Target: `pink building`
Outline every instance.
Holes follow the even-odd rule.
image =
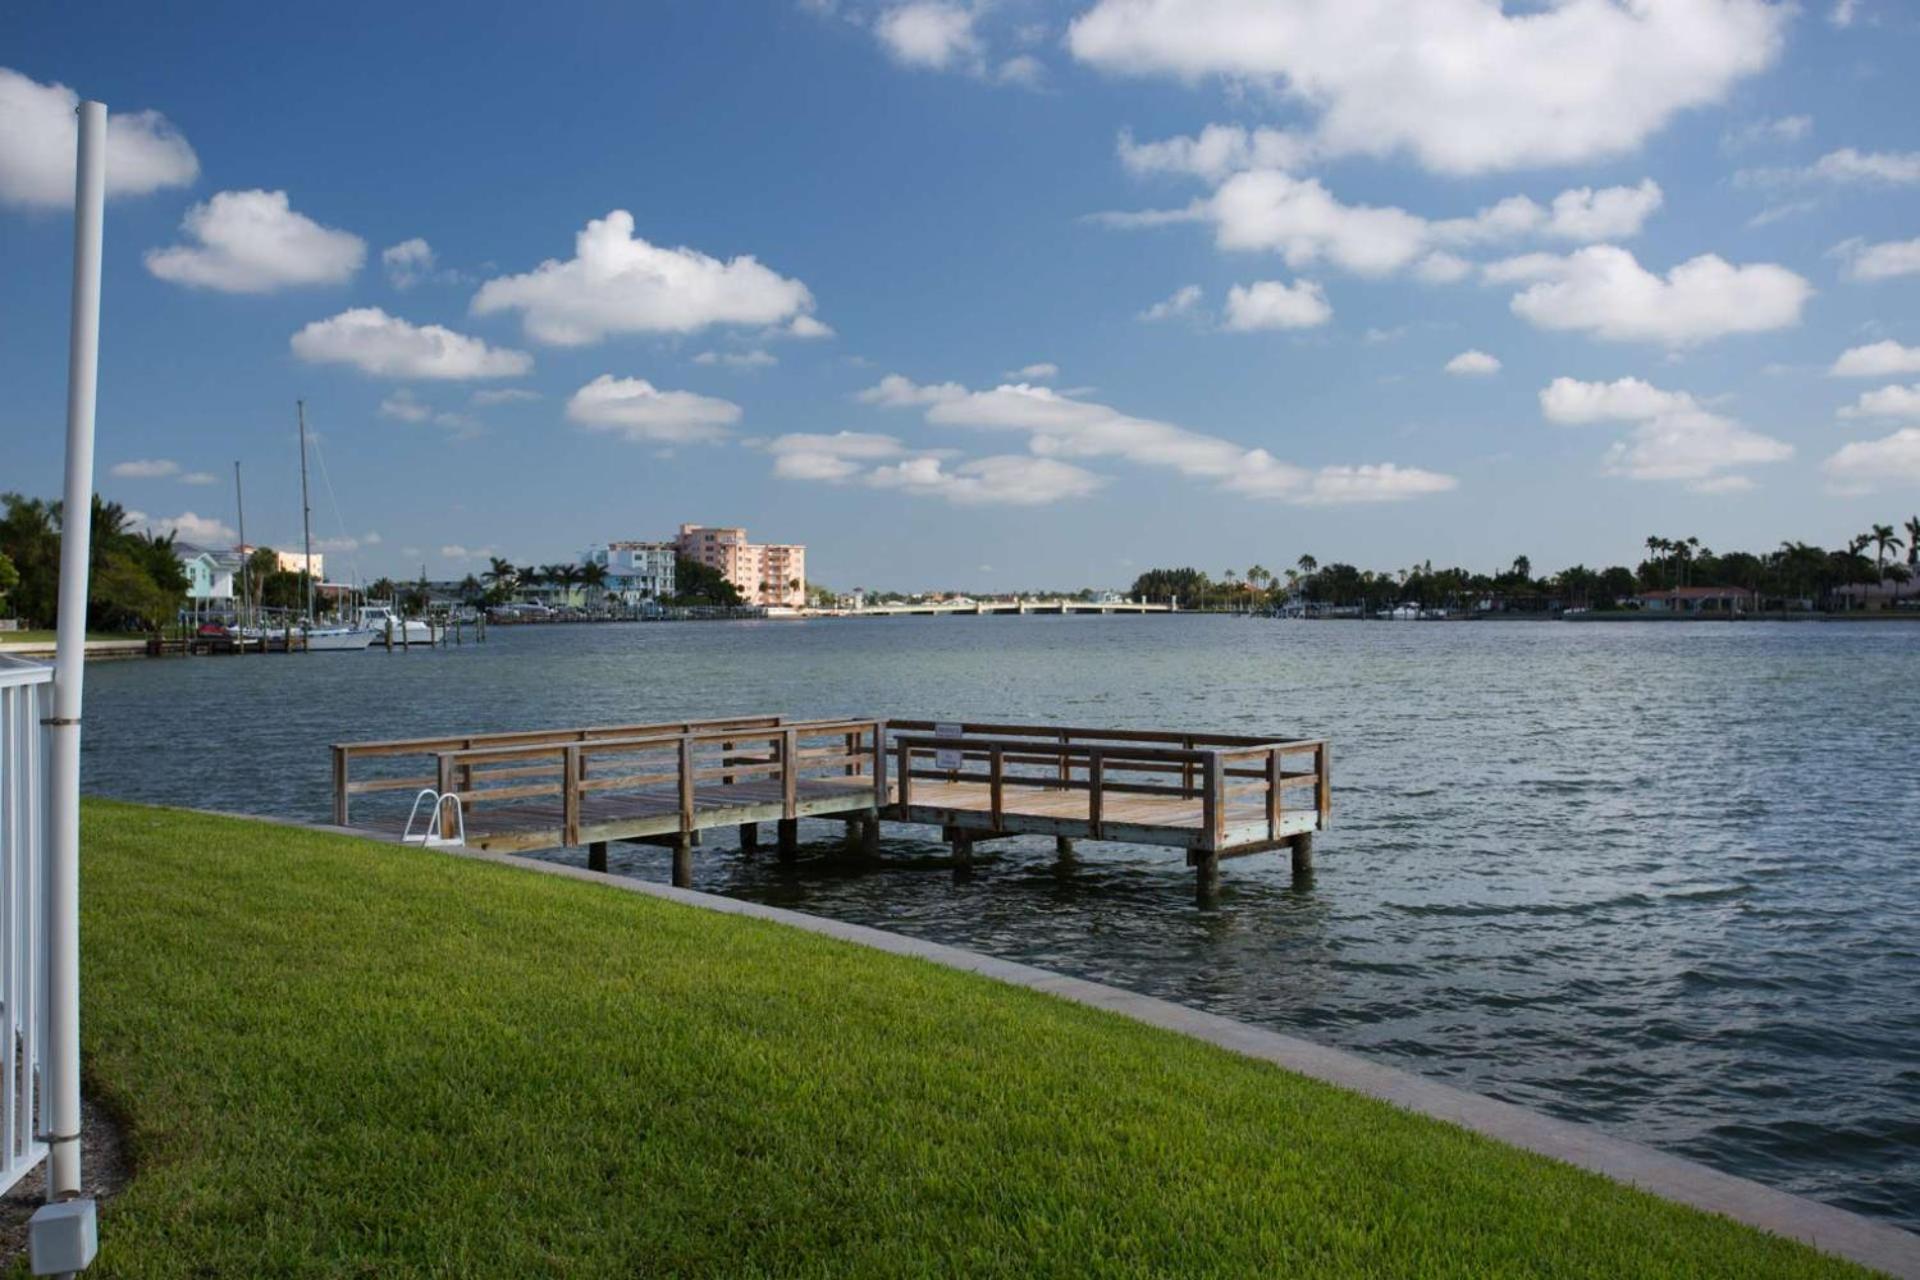
[[[740,593],[745,602],[755,605],[798,608],[806,605],[805,545],[749,543],[743,527],[710,527],[682,523],[674,545],[679,555],[719,571]]]

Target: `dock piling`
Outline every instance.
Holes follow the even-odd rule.
[[[951,835],[951,843],[954,877],[958,880],[971,878],[973,870],[973,851],[974,839],[970,833],[955,829]]]
[[[739,847],[744,852],[756,851],[759,847],[759,824],[755,822],[741,823],[739,829]]]
[[[1291,863],[1292,873],[1296,881],[1311,880],[1313,873],[1313,862],[1314,844],[1312,832],[1296,834],[1290,839]]]
[[[675,888],[688,889],[692,888],[692,843],[688,835],[683,833],[676,839],[673,850],[672,883]]]
[[[1075,848],[1073,839],[1066,836],[1056,836],[1055,843],[1057,859],[1064,862],[1073,860],[1075,855]]]
[[[779,860],[784,863],[790,863],[796,860],[798,847],[798,818],[784,818],[777,821],[777,843]]]
[[[1209,905],[1218,897],[1220,886],[1219,854],[1215,851],[1200,851],[1196,861],[1196,900],[1201,905]]]
[[[862,857],[870,860],[878,858],[880,837],[880,820],[876,813],[867,817],[862,824],[859,850]]]
[[[590,842],[588,849],[588,866],[590,870],[597,872],[606,872],[608,868],[608,843],[604,841]]]

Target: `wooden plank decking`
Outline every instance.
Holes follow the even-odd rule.
[[[1077,838],[1183,848],[1207,892],[1221,859],[1290,847],[1297,871],[1310,864],[1312,835],[1328,823],[1331,799],[1330,748],[1324,740],[1022,725],[866,720],[808,721],[761,717],[334,745],[335,824],[398,840],[407,820],[395,806],[353,815],[353,797],[410,798],[419,792],[457,799],[468,845],[498,852],[587,845],[592,865],[603,866],[609,841],[642,840],[673,844],[675,883],[689,882],[693,839],[699,831],[738,825],[744,846],[756,842],[758,823],[775,822],[782,856],[792,856],[801,817],[844,818],[869,850],[876,848],[880,819],[933,826],[954,846],[957,867],[969,866],[974,842],[1021,834],[1054,835],[1064,854]],[[377,771],[354,778],[355,761]],[[452,799],[442,812],[452,826]]]

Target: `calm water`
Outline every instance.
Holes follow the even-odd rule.
[[[934,938],[1120,985],[1345,1046],[1478,1091],[1598,1125],[1775,1185],[1920,1228],[1920,626],[1793,624],[1308,624],[1205,618],[1024,618],[495,629],[486,645],[431,652],[100,664],[89,669],[86,785],[114,797],[326,817],[329,740],[762,712],[1023,720],[1329,736],[1335,741],[1335,829],[1321,839],[1315,884],[1296,891],[1281,856],[1228,862],[1220,903],[1197,908],[1180,853],[1088,844],[1074,870],[1055,869],[1050,840],[993,844],[973,882],[957,885],[937,860],[939,846],[890,828],[889,866],[864,871],[822,855],[788,869],[711,842],[698,855],[696,886]],[[665,851],[615,845],[614,869],[665,880]],[[818,826],[823,855],[840,828]]]

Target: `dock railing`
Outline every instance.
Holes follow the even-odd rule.
[[[988,788],[990,823],[998,831],[1011,796],[1021,792],[1078,791],[1086,793],[1085,821],[1091,838],[1102,839],[1121,798],[1138,796],[1199,802],[1196,848],[1203,851],[1247,851],[1281,840],[1288,833],[1287,814],[1304,809],[1312,813],[1314,830],[1326,827],[1331,817],[1330,744],[1322,739],[1266,739],[1258,737],[1023,725],[889,721],[898,805],[903,812],[913,805],[914,780],[983,784]],[[1288,791],[1311,788],[1313,795],[1301,805],[1288,804]]]
[[[46,1156],[41,1094],[43,1050],[48,1034],[46,898],[49,850],[50,760],[46,719],[53,715],[52,667],[0,656],[0,1192],[10,1188]]]
[[[797,819],[808,780],[841,783],[840,794],[855,790],[868,794],[866,806],[877,810],[887,803],[882,721],[875,720],[790,721],[776,717],[749,721],[707,722],[564,740],[458,746],[433,751],[436,772],[423,785],[458,798],[469,815],[481,806],[545,801],[557,807],[562,843],[575,846],[599,838],[589,829],[591,800],[669,791],[675,799],[676,832],[687,835],[698,829],[702,783],[731,787],[755,783],[777,783],[764,803],[779,805],[779,818]]]
[[[553,746],[727,728],[772,729],[785,722],[780,715],[606,726],[558,730],[536,730],[332,744],[333,823],[339,826],[350,825],[352,797],[395,791],[416,792],[421,788],[438,787],[441,780],[434,762],[442,752],[525,746]],[[412,772],[396,775],[390,772],[356,780],[352,775],[355,762],[411,765]]]

